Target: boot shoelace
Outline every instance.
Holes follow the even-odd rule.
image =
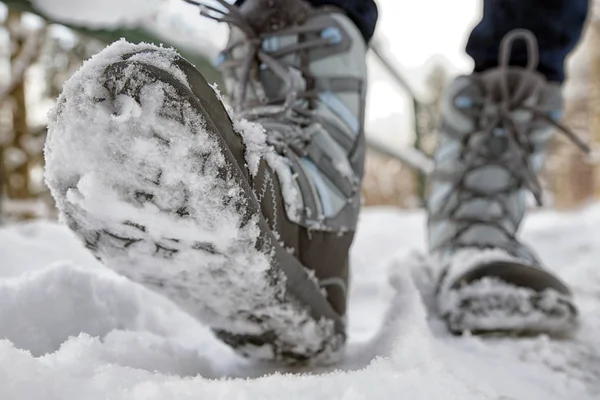
[[[302,156],[316,130],[309,128],[313,115],[309,106],[318,97],[319,91],[313,88],[306,89],[306,82],[314,82],[315,78],[305,65],[291,65],[282,60],[287,56],[304,53],[309,50],[326,47],[337,43],[338,35],[323,35],[323,28],[300,25],[295,25],[264,33],[257,32],[247,20],[246,16],[235,6],[223,0],[216,0],[223,9],[196,0],[183,0],[186,2],[200,7],[200,14],[208,18],[235,26],[243,32],[240,39],[232,42],[221,52],[226,56],[241,46],[249,46],[241,58],[235,59],[227,56],[218,68],[232,71],[238,80],[231,97],[234,109],[239,117],[252,121],[266,122],[271,121],[281,122],[287,128],[271,129],[267,130],[268,142],[280,153],[284,153],[289,147]],[[267,99],[255,92],[255,100],[248,99],[248,92],[258,68],[268,68],[283,84],[285,97]],[[268,38],[291,36],[311,36],[316,38],[297,42],[277,50],[268,52],[263,49],[263,42]],[[313,14],[320,13],[318,9]]]

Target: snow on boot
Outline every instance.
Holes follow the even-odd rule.
[[[354,237],[360,203],[360,189],[366,148],[363,129],[366,89],[365,41],[353,22],[335,9],[312,7],[300,0],[246,0],[240,8],[231,8],[226,2],[219,0],[223,7],[229,8],[227,16],[231,30],[229,42],[219,59],[232,105],[238,115],[264,128],[267,142],[276,152],[250,164],[253,176],[252,184],[261,204],[261,211],[284,245],[314,276],[335,311],[341,316],[345,315],[347,299],[349,248]],[[213,11],[204,14],[220,20],[221,17]]]
[[[436,168],[432,176],[428,200],[430,249],[440,260],[443,270],[438,289],[438,307],[452,332],[472,331],[476,333],[497,332],[516,334],[549,333],[559,335],[567,333],[576,326],[577,311],[568,288],[560,279],[545,269],[534,252],[518,240],[516,235],[526,209],[526,190],[530,190],[541,203],[541,189],[537,176],[541,168],[545,149],[556,128],[565,133],[578,145],[586,150],[585,145],[556,122],[563,107],[559,85],[547,82],[535,69],[537,62],[535,37],[529,31],[513,31],[503,40],[499,67],[469,76],[458,77],[449,87],[444,96],[439,146],[435,155]],[[525,68],[507,66],[512,42],[517,39],[524,39],[529,49],[529,65]]]
[[[238,119],[226,110],[216,93],[193,66],[170,49],[117,42],[90,60],[67,82],[51,118],[46,146],[46,178],[63,220],[107,267],[173,300],[190,314],[209,325],[222,340],[247,357],[293,363],[311,360],[326,362],[339,358],[345,339],[344,321],[348,255],[358,212],[358,187],[362,171],[362,116],[364,101],[364,42],[351,22],[343,14],[315,10],[298,1],[289,0],[268,9],[260,1],[261,13],[270,31],[255,32],[246,11],[224,5],[244,36],[224,52],[230,57],[225,69],[245,72],[234,83],[254,94],[262,85],[265,98],[258,109],[248,101],[236,102],[237,109],[261,125]],[[287,85],[282,99],[268,92],[266,86],[280,82],[304,81],[307,93],[321,93],[323,83],[338,109]],[[335,63],[346,65],[351,61],[362,68],[363,76],[320,76]],[[294,36],[296,43],[281,43],[277,53],[267,54],[256,42],[259,33],[265,41],[277,42]],[[284,57],[301,50],[299,66]],[[258,75],[276,71],[263,82],[254,80]],[[349,91],[343,100],[335,91]],[[237,66],[235,57],[241,57],[244,67]],[[287,13],[300,6],[303,13]],[[335,41],[328,36],[333,29]]]

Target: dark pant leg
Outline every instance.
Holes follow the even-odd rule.
[[[306,0],[315,6],[324,6],[326,5],[335,6],[345,11],[348,16],[357,26],[361,32],[366,42],[369,42],[373,35],[378,17],[378,10],[374,0]],[[240,5],[246,0],[237,0],[236,5]]]
[[[475,71],[479,72],[497,66],[499,46],[504,35],[515,28],[527,29],[533,32],[537,38],[540,52],[540,59],[538,70],[546,76],[548,80],[560,82],[564,79],[564,62],[567,55],[576,45],[580,37],[588,9],[588,0],[484,0],[484,8],[483,17],[479,24],[474,28],[469,38],[466,49],[467,53],[472,57],[475,63]],[[519,42],[514,45],[510,64],[522,66],[526,65],[527,57],[525,44]]]

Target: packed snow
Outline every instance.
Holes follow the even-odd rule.
[[[391,208],[364,209],[352,255],[353,273],[349,322],[350,340],[345,359],[336,367],[311,370],[279,370],[267,364],[254,364],[240,358],[213,337],[208,329],[163,298],[119,276],[99,264],[64,226],[45,221],[9,226],[0,231],[0,338],[0,386],[0,398],[13,400],[50,399],[282,399],[399,399],[590,400],[600,398],[600,269],[596,265],[600,255],[600,204],[569,214],[544,211],[531,216],[525,223],[524,237],[534,245],[551,268],[573,286],[583,323],[573,339],[556,340],[545,337],[511,339],[507,338],[453,337],[447,333],[442,322],[430,312],[432,283],[424,248],[424,216],[422,212],[404,212]]]

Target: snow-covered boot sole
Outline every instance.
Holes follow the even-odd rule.
[[[260,206],[243,171],[223,137],[234,133],[228,114],[212,89],[195,69],[173,51],[147,46],[135,46],[120,41],[86,63],[66,85],[51,119],[46,147],[46,180],[56,201],[62,219],[104,264],[118,273],[167,297],[213,329],[220,338],[244,355],[260,359],[294,362],[315,359],[326,361],[339,355],[344,341],[344,325],[301,264],[280,245],[260,212]]]
[[[557,336],[566,336],[577,327],[577,310],[565,286],[552,275],[538,268],[525,266],[510,262],[494,262],[471,270],[451,287],[441,291],[438,300],[441,314],[445,319],[450,331],[457,334],[467,331],[476,334],[497,334],[523,336],[542,334]],[[517,280],[522,284],[516,285]]]

